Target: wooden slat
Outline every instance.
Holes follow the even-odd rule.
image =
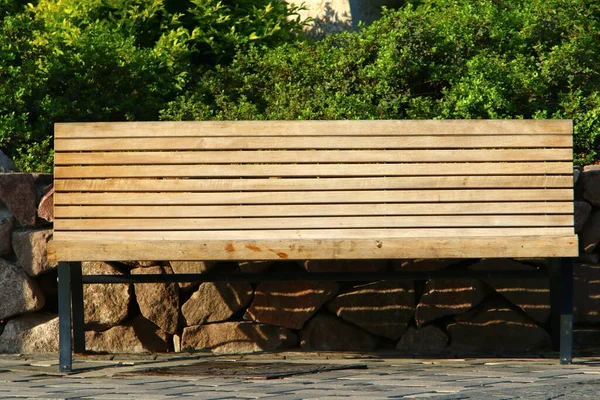
[[[141,122],[81,123],[55,123],[55,138],[130,137],[191,136],[261,136],[270,134],[290,136],[349,135],[363,136],[370,135],[387,135],[410,134],[414,135],[477,134],[503,135],[508,134],[542,134],[547,133],[568,134],[572,133],[572,121],[567,120],[397,120],[356,121],[208,121],[186,122]]]
[[[106,240],[101,242],[85,241],[50,241],[48,245],[48,257],[50,262],[63,261],[93,261],[120,260],[125,261],[154,260],[239,260],[350,259],[420,258],[472,258],[517,257],[574,257],[578,256],[577,235],[544,236],[473,238],[423,238],[332,240],[253,240],[245,240],[238,242],[212,240],[199,242],[187,240],[177,241],[135,241],[123,242],[112,240]]]
[[[190,205],[213,204],[280,204],[359,203],[398,202],[470,202],[493,201],[572,201],[574,192],[570,189],[529,189],[473,190],[399,190],[377,191],[283,192],[209,193],[139,193],[134,196],[129,196],[118,193],[55,193],[54,200],[54,205]]]
[[[526,236],[567,236],[573,234],[573,227],[535,227],[527,228],[513,227],[507,228],[494,227],[490,228],[441,228],[367,229],[320,229],[288,230],[262,230],[198,231],[103,231],[86,232],[70,231],[55,231],[53,236],[54,240],[71,240],[76,241],[95,240],[100,241],[107,240],[126,241],[195,240],[199,241],[216,240],[274,240],[335,239],[339,240],[348,239],[358,239],[401,238],[420,237],[424,238],[447,237],[493,237]]]
[[[184,140],[175,137],[161,138],[155,138],[59,139],[55,139],[54,145],[57,152],[66,151],[109,151],[182,150],[202,150],[267,149],[455,149],[478,148],[509,148],[572,147],[572,135],[506,135],[502,136],[488,135],[480,136],[415,136],[393,137],[378,136],[366,137],[362,136],[334,137],[330,136],[320,137],[301,136],[295,137],[227,137],[223,138],[203,137],[189,137]]]
[[[573,183],[572,175],[566,176],[474,176],[456,177],[452,176],[438,177],[377,177],[363,178],[281,179],[162,179],[92,179],[70,180],[56,179],[54,184],[55,192],[75,191],[98,192],[184,192],[207,191],[233,191],[252,190],[256,191],[307,190],[343,190],[402,189],[418,188],[423,189],[449,188],[571,188]]]
[[[573,202],[514,202],[496,203],[456,203],[370,204],[366,206],[362,204],[273,205],[250,205],[240,206],[236,205],[216,206],[108,206],[55,206],[54,215],[56,219],[69,218],[137,218],[141,217],[160,218],[176,218],[231,217],[337,216],[396,215],[457,215],[474,214],[478,215],[493,214],[501,215],[506,214],[516,215],[521,214],[573,214]]]
[[[463,176],[472,175],[499,175],[572,174],[572,163],[566,162],[543,162],[539,163],[446,163],[438,164],[434,163],[420,164],[301,164],[297,165],[281,164],[249,165],[176,165],[148,166],[111,166],[55,167],[55,175],[58,179],[67,178],[79,178],[166,177],[303,177],[311,176],[328,177],[369,176],[394,176],[459,175]]]
[[[86,231],[117,230],[131,231],[144,230],[225,230],[260,229],[300,229],[371,228],[375,227],[386,228],[455,227],[516,227],[549,226],[573,226],[573,217],[569,215],[515,215],[437,216],[433,218],[428,215],[423,216],[402,216],[320,217],[286,218],[282,217],[270,218],[266,217],[258,218],[170,218],[84,219],[59,219],[54,222],[54,230],[59,231],[77,230]]]
[[[572,161],[572,150],[568,148],[561,148],[549,149],[540,148],[538,149],[504,149],[436,150],[324,150],[320,151],[304,150],[270,151],[215,151],[127,152],[73,153],[56,152],[55,157],[55,165],[160,165],[193,164],[265,163],[350,163],[389,162],[490,162],[499,161],[508,162],[523,161],[527,162],[536,161]]]

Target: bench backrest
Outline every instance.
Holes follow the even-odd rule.
[[[55,215],[53,257],[60,259],[152,259],[193,259],[346,258],[395,257],[521,256],[575,256],[578,247],[573,228],[572,121],[562,120],[379,121],[258,121],[75,123],[55,124]],[[496,246],[494,251],[474,251],[485,246]],[[115,254],[110,244],[126,249]],[[468,246],[457,253],[455,246]],[[525,244],[514,237],[531,240]],[[328,250],[315,250],[320,245]]]

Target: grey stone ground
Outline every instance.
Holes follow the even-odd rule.
[[[166,399],[187,398],[210,399],[253,399],[260,398],[283,399],[392,399],[415,398],[462,399],[600,399],[600,358],[578,358],[573,365],[559,365],[556,359],[414,359],[388,358],[383,355],[371,355],[311,353],[283,353],[279,354],[232,357],[228,356],[186,355],[76,356],[75,373],[67,374],[58,372],[56,355],[0,355],[0,399],[27,398],[54,399]],[[143,369],[222,361],[238,362],[281,363],[284,359],[286,363],[308,363],[335,366],[352,364],[366,366],[366,369],[353,369],[297,375],[280,379],[258,379],[217,377],[204,374],[172,376],[140,374]]]

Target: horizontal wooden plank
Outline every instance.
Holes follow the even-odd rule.
[[[54,223],[54,229],[58,231],[90,231],[113,230],[133,231],[154,230],[158,231],[167,230],[233,230],[256,229],[313,229],[360,228],[402,228],[435,227],[443,228],[450,227],[496,227],[573,226],[573,215],[488,215],[466,216],[462,215],[440,216],[420,215],[422,216],[376,216],[344,217],[340,216],[332,217],[304,217],[300,218],[288,217],[238,218],[128,218],[124,219],[106,218],[84,219],[57,219]]]
[[[515,236],[567,236],[573,233],[573,227],[493,227],[488,228],[405,228],[383,229],[379,228],[349,229],[257,230],[191,231],[97,231],[54,231],[53,239],[58,240],[84,241],[89,240],[141,241],[148,240],[196,240],[200,241],[211,240],[261,240],[286,239],[290,240],[311,239],[364,239],[421,237],[425,238],[444,237],[492,237]]]
[[[412,202],[426,203],[433,202],[470,202],[493,201],[573,201],[573,189],[526,189],[474,190],[466,189],[464,190],[397,190],[375,191],[284,192],[202,193],[139,193],[134,196],[117,193],[54,193],[54,205],[188,205],[217,204],[298,204],[349,203]]]
[[[337,240],[245,240],[236,242],[213,240],[200,242],[187,240],[179,241],[137,241],[123,242],[112,240],[105,240],[101,242],[87,241],[50,241],[48,245],[48,257],[51,262],[62,261],[130,261],[155,260],[261,260],[326,259],[375,259],[398,258],[483,258],[506,257],[576,257],[578,253],[577,235],[565,235],[563,236],[491,237],[469,238],[396,238]]]
[[[573,157],[572,150],[568,148],[559,148],[549,149],[540,148],[536,149],[476,149],[464,150],[456,149],[452,151],[442,150],[313,150],[259,151],[245,150],[231,151],[206,151],[122,152],[74,153],[56,152],[54,160],[56,166],[71,165],[162,165],[195,164],[262,163],[359,163],[382,162],[489,162],[500,161],[509,162],[522,161],[526,162],[537,161],[572,161]]]
[[[279,179],[71,179],[56,179],[54,185],[55,191],[59,192],[74,191],[97,192],[194,192],[217,191],[245,191],[249,190],[270,191],[293,190],[340,190],[401,189],[417,188],[424,189],[449,188],[570,188],[573,184],[573,179],[571,175],[563,176],[471,176],[459,177],[455,176],[433,177],[402,177],[334,178],[308,179],[301,178]]]
[[[465,163],[389,164],[297,164],[229,165],[192,165],[132,166],[72,166],[56,167],[54,173],[56,178],[122,178],[197,177],[201,178],[208,177],[338,177],[367,176],[436,176],[459,175],[463,176],[474,175],[509,175],[572,174],[572,162],[540,162],[538,163]]]
[[[572,121],[568,120],[371,120],[367,121],[347,120],[337,121],[211,121],[175,122],[165,121],[161,122],[59,123],[55,124],[55,137],[60,138],[128,137],[191,136],[258,136],[283,134],[287,136],[352,135],[362,136],[366,135],[431,134],[441,135],[446,134],[480,134],[499,135],[524,133],[529,134],[557,133],[568,134],[572,132]]]
[[[141,217],[168,218],[235,217],[341,216],[394,215],[463,215],[508,214],[512,215],[527,214],[573,214],[573,202],[507,202],[503,203],[493,202],[491,203],[445,203],[371,204],[366,205],[362,204],[272,205],[259,205],[191,206],[104,206],[55,206],[54,216],[57,221],[63,218],[137,218]]]
[[[557,147],[567,148],[572,146],[572,135],[506,135],[502,136],[488,135],[480,136],[392,136],[322,137],[301,136],[287,137],[190,137],[183,140],[177,137],[155,138],[55,139],[54,144],[56,152],[67,151],[121,151],[170,150],[216,150],[253,149],[410,149],[455,149],[478,148],[524,148]]]

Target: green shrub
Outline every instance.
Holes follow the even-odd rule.
[[[206,73],[194,88],[171,103],[161,113],[162,119],[310,119],[539,118],[572,118],[575,123],[575,159],[577,163],[591,162],[598,157],[600,70],[600,5],[592,1],[568,0],[485,0],[474,2],[467,0],[430,0],[408,5],[399,10],[385,12],[381,20],[359,31],[330,36],[319,42],[287,44],[275,49],[255,49],[239,53],[231,64]]]

